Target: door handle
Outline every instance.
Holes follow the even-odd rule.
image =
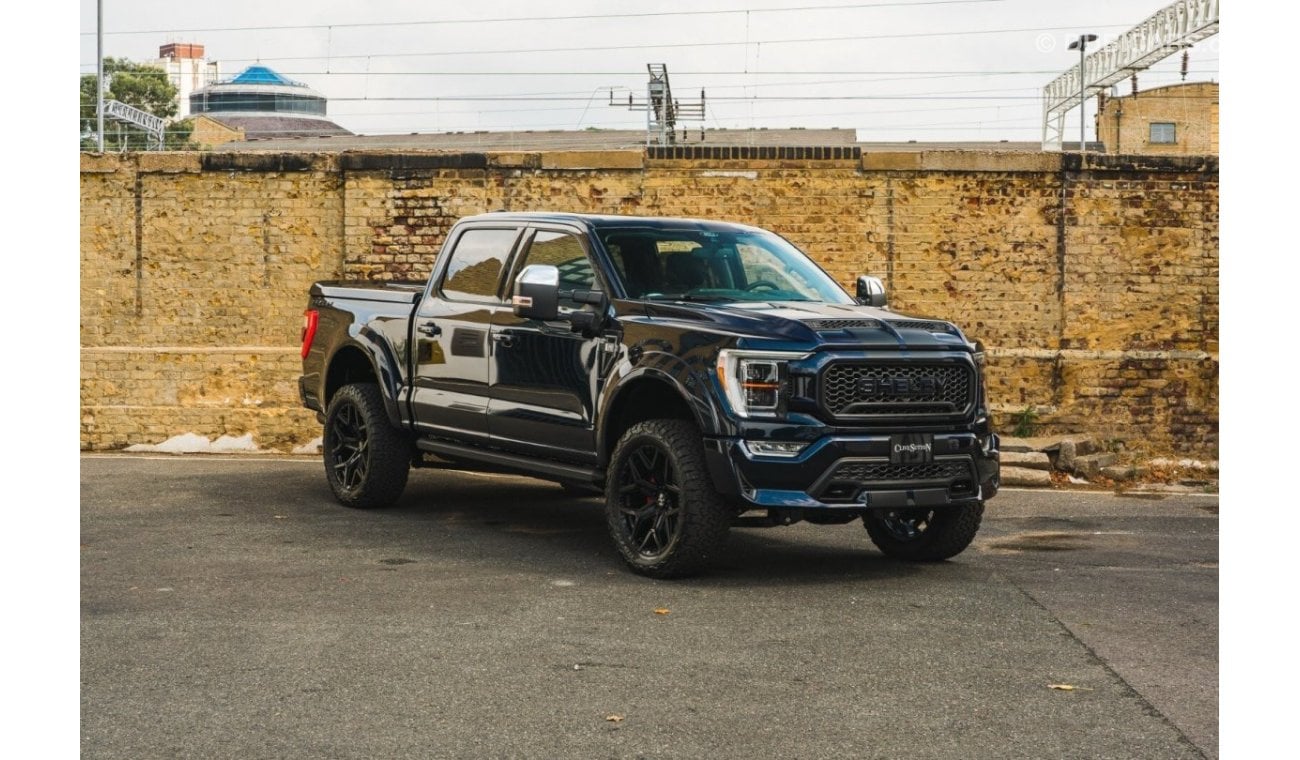
[[[507,348],[511,347],[514,343],[514,338],[512,335],[504,333],[492,333],[492,340],[501,346]]]
[[[419,332],[430,337],[437,337],[441,332],[440,326],[433,322],[427,322],[419,325],[417,329]]]

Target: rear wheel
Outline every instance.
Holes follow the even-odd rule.
[[[411,451],[409,440],[389,423],[378,386],[372,383],[348,384],[336,392],[327,410],[323,440],[323,456],[328,481],[337,500],[344,505],[357,508],[387,507],[397,500],[403,491],[409,474]]]
[[[680,577],[700,572],[724,545],[730,523],[727,506],[713,488],[706,469],[700,433],[689,421],[670,419],[644,421],[631,427],[620,440],[611,459],[606,488],[606,517],[612,538],[627,564],[638,574],[661,578]]]
[[[982,501],[973,504],[936,508],[910,508],[868,511],[863,517],[864,525],[873,543],[885,554],[894,558],[913,561],[938,561],[950,558],[964,551],[973,540],[980,525],[984,507]]]

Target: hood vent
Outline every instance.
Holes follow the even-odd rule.
[[[896,329],[916,329],[940,333],[954,333],[954,329],[948,324],[943,322],[927,321],[895,321],[891,320],[888,324]]]
[[[881,327],[881,321],[873,319],[822,319],[818,320],[809,320],[806,324],[815,331],[834,331],[855,328],[877,329]]]

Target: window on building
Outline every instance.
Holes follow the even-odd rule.
[[[1150,124],[1150,131],[1149,142],[1155,144],[1172,144],[1176,143],[1176,128],[1174,123],[1168,122],[1154,122]]]

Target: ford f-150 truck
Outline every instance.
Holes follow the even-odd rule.
[[[401,497],[411,467],[445,466],[527,474],[559,483],[572,492],[603,492],[607,525],[620,555],[634,571],[657,578],[699,573],[717,555],[732,525],[839,524],[861,519],[872,542],[889,557],[926,561],[948,559],[968,547],[999,484],[998,436],[992,431],[983,387],[983,353],[947,321],[903,316],[888,309],[880,279],[861,276],[854,299],[797,247],[772,232],[738,224],[693,219],[496,212],[462,219],[451,229],[427,283],[315,283],[304,319],[300,396],[323,424],[324,472],[338,502],[357,508],[383,507]]]

